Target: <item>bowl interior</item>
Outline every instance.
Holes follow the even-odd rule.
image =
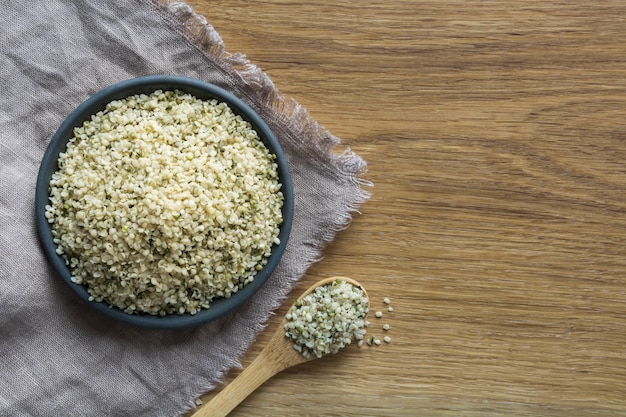
[[[102,90],[81,104],[61,125],[54,135],[42,159],[36,185],[36,222],[42,247],[53,268],[78,296],[94,308],[110,317],[134,325],[153,328],[170,329],[194,326],[214,320],[234,310],[251,297],[268,279],[277,265],[284,251],[290,232],[293,213],[293,192],[290,174],[284,154],[273,133],[259,115],[237,97],[223,89],[211,84],[199,80],[177,76],[147,76],[124,81]],[[271,255],[263,269],[256,273],[254,280],[229,298],[219,298],[212,301],[209,309],[205,309],[195,314],[157,316],[145,314],[129,314],[102,302],[88,301],[89,294],[84,286],[71,282],[71,273],[63,258],[56,254],[56,245],[53,241],[51,227],[45,216],[45,207],[49,202],[49,183],[54,172],[58,169],[57,162],[59,154],[64,151],[69,140],[73,135],[73,129],[99,111],[103,110],[110,101],[142,93],[149,94],[159,89],[164,90],[178,89],[204,100],[213,99],[227,103],[235,113],[250,122],[270,152],[276,155],[276,161],[284,199],[282,210],[283,220],[279,234],[280,244],[273,246]]]

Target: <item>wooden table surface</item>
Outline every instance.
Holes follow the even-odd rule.
[[[341,353],[288,370],[268,381],[233,412],[232,416],[521,416],[626,416],[626,76],[626,2],[435,0],[329,0],[297,1],[191,0],[187,2],[218,30],[228,51],[240,52],[268,73],[282,93],[304,105],[315,119],[342,140],[349,147],[369,163],[364,180],[373,182],[372,197],[325,251],[323,260],[310,269],[291,299],[316,280],[333,275],[347,275],[363,282],[371,298],[372,309],[386,312],[381,319],[372,318],[369,335],[391,337],[391,343],[373,347],[351,346]],[[286,310],[284,306],[242,360],[245,366],[255,358]],[[394,312],[384,311],[383,297],[390,297]],[[240,372],[234,369],[227,377],[228,382]],[[392,327],[387,333],[380,329],[385,322]]]

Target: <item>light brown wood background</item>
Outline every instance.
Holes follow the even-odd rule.
[[[620,1],[328,0],[306,1],[188,0],[219,31],[229,52],[241,52],[268,73],[281,92],[305,106],[311,115],[369,163],[365,180],[373,182],[372,198],[326,250],[324,259],[310,270],[293,296],[321,277],[347,275],[364,282],[376,311],[387,296],[396,310],[374,323],[369,333],[383,337],[382,323],[390,323],[392,343],[374,348],[349,348],[340,354],[286,371],[269,381],[235,410],[233,416],[574,416],[626,416],[626,64],[626,2]],[[269,337],[263,334],[242,361],[249,364]],[[266,330],[272,333],[286,305]]]

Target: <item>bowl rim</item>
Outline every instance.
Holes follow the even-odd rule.
[[[235,310],[251,298],[271,276],[281,259],[288,241],[292,225],[294,205],[293,187],[287,160],[281,147],[273,132],[261,117],[249,106],[238,97],[217,85],[192,78],[174,75],[149,75],[125,80],[104,88],[81,103],[61,124],[53,136],[46,149],[39,168],[36,185],[35,206],[36,225],[41,246],[48,260],[57,274],[74,292],[81,299],[96,310],[111,318],[136,326],[157,329],[176,329],[196,326],[213,321]],[[159,89],[164,90],[178,89],[204,100],[213,98],[228,104],[231,109],[245,120],[251,123],[266,146],[276,157],[279,178],[284,199],[282,210],[283,218],[279,233],[280,244],[274,244],[266,266],[255,275],[254,280],[230,297],[213,299],[209,309],[203,309],[195,314],[171,314],[163,316],[144,314],[129,314],[104,302],[88,301],[89,295],[85,286],[72,282],[70,270],[61,256],[56,254],[57,245],[53,241],[50,225],[45,216],[45,207],[49,202],[49,183],[52,175],[58,168],[57,162],[59,153],[65,150],[68,140],[73,134],[74,127],[79,126],[92,115],[103,109],[111,101],[142,93],[148,94]]]

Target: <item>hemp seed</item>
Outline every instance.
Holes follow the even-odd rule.
[[[286,315],[288,322],[284,325],[285,336],[294,342],[294,348],[308,359],[314,354],[318,358],[325,354],[334,354],[352,342],[356,338],[358,346],[362,346],[363,338],[366,333],[365,326],[365,317],[369,310],[369,303],[362,289],[342,280],[338,279],[329,284],[316,288],[312,293],[301,299],[292,308],[290,313]],[[368,340],[368,346],[372,343]]]
[[[156,315],[195,313],[210,306],[211,301],[218,296],[228,298],[253,280],[257,270],[267,263],[273,244],[277,243],[282,216],[283,195],[274,156],[270,153],[250,124],[234,113],[227,104],[216,100],[202,100],[181,91],[157,91],[149,95],[141,94],[113,101],[77,128],[58,160],[59,169],[52,175],[46,217],[51,226],[57,253],[63,256],[71,271],[72,281],[86,286],[91,300],[104,301],[130,314],[141,313]]]

